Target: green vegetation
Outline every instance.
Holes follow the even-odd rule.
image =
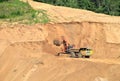
[[[6,1],[10,1],[8,0],[0,0],[0,2]]]
[[[36,10],[32,9],[32,7],[27,3],[22,2],[18,0],[3,0],[5,1],[1,0],[0,1],[0,19],[7,20],[12,21],[10,22],[16,21],[14,22],[18,22],[18,21],[22,23],[27,23],[31,24],[36,23],[48,23],[50,21],[46,13],[46,11],[42,10]]]
[[[103,13],[111,15],[120,16],[120,0],[35,0],[33,1],[38,1],[46,3],[60,6],[64,6],[76,8],[84,9],[93,11],[99,13]]]

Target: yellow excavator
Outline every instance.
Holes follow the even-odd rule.
[[[77,58],[91,58],[89,57],[93,54],[93,50],[89,48],[82,48],[76,49],[72,48],[72,45],[71,48],[67,47],[70,48],[63,51],[64,52],[60,52],[56,55],[59,56],[62,54],[70,54],[70,57]],[[57,46],[61,46],[62,42],[61,42],[58,40],[53,40],[53,44]]]

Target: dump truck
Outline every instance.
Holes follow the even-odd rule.
[[[62,54],[70,54],[70,57],[77,58],[90,58],[90,56],[91,56],[93,52],[92,49],[88,48],[80,48],[78,49],[70,49],[69,51],[65,52],[60,52],[56,55],[60,56]]]

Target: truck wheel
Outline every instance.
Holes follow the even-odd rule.
[[[82,57],[81,53],[78,53],[78,58],[81,58]]]
[[[85,58],[84,54],[83,56],[82,54],[82,58]]]
[[[74,57],[75,59],[76,56],[74,52],[70,52],[71,57]]]
[[[85,58],[90,58],[90,56],[85,56]]]
[[[61,53],[59,53],[55,56],[60,56]]]

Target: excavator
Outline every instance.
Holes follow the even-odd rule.
[[[71,56],[69,57],[78,58],[90,58],[93,53],[93,50],[89,48],[81,48],[75,49],[74,46],[71,45],[67,46],[63,45],[65,49],[66,48],[65,50],[64,48],[64,51],[58,53],[57,56],[60,56],[62,54],[69,54]],[[64,43],[58,40],[53,40],[53,44],[57,46],[61,46],[63,43],[64,45]],[[68,48],[68,49],[67,50],[67,48]]]

